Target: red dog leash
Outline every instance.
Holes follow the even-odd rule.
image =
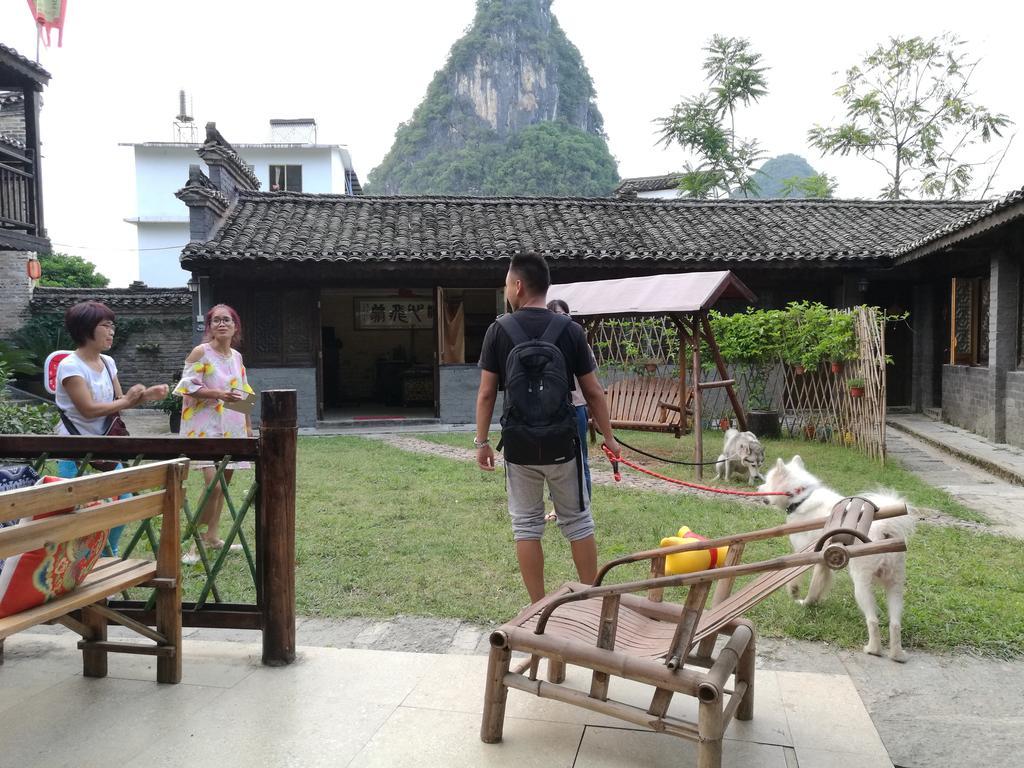
[[[791,494],[784,492],[769,492],[741,491],[711,487],[672,478],[655,472],[621,457],[616,457],[603,442],[601,447],[612,465],[613,476],[616,482],[621,482],[621,474],[618,467],[620,462],[637,471],[673,484],[719,494],[749,497],[782,496],[790,496]]]

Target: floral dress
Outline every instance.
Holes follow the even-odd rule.
[[[197,362],[186,363],[182,377],[172,393],[183,397],[183,405],[180,436],[190,438],[247,437],[245,414],[225,408],[222,401],[195,398],[190,395],[202,388],[221,390],[236,389],[251,395],[255,393],[248,383],[241,355],[237,350],[231,349],[230,355],[222,355],[207,343],[203,345],[203,355]],[[232,463],[231,468],[245,469],[249,466],[246,462]]]

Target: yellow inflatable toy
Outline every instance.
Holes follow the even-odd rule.
[[[727,545],[715,548],[676,553],[666,556],[665,575],[674,575],[691,573],[723,565],[728,549]],[[660,547],[667,547],[693,543],[695,541],[705,541],[707,538],[691,531],[687,526],[682,526],[676,536],[662,538]]]

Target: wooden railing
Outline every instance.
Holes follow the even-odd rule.
[[[20,150],[0,142],[0,226],[12,229],[24,230],[31,235],[40,235],[38,223],[39,219],[36,208],[37,200],[36,167],[30,152],[26,150]]]
[[[264,665],[286,665],[295,659],[295,509],[297,429],[295,390],[263,391],[261,398],[261,424],[258,438],[188,439],[173,437],[104,437],[0,435],[0,460],[30,462],[41,468],[54,459],[76,460],[82,472],[95,460],[117,460],[127,465],[184,456],[192,460],[213,462],[216,469],[213,480],[193,494],[194,504],[185,493],[183,508],[183,539],[196,547],[202,571],[197,594],[187,594],[182,606],[183,626],[261,630]],[[226,510],[231,519],[230,531],[216,557],[205,548],[198,526],[199,512],[216,484],[222,488]],[[223,601],[216,578],[223,573],[231,544],[237,539],[242,546],[245,563],[253,583],[254,599],[250,602]],[[123,535],[120,557],[138,557],[147,544],[155,552],[159,534],[148,520]],[[223,473],[231,462],[254,462],[256,480],[239,499],[233,498]],[[124,594],[124,599],[110,602],[111,607],[151,626],[155,620],[151,595],[143,599]],[[254,522],[255,540],[251,546],[244,533],[247,522]]]

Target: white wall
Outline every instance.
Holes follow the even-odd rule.
[[[188,221],[188,207],[173,194],[183,187],[188,178],[189,164],[202,163],[191,146],[170,147],[157,147],[135,146],[135,162],[137,211],[131,217],[148,218],[173,218],[183,221]]]
[[[663,190],[655,190],[642,192],[638,192],[637,197],[639,198],[654,199],[674,199],[682,196],[681,190],[675,189],[665,189]]]
[[[187,223],[143,223],[138,225],[138,249],[139,279],[151,287],[181,287],[186,285],[191,274],[181,269],[179,261],[182,246],[189,241],[189,227]],[[163,250],[149,250],[151,249],[165,249],[170,246],[177,246],[173,249]]]
[[[269,191],[269,165],[302,165],[302,193],[344,193],[343,174],[340,189],[333,186],[331,155],[331,149],[327,147],[321,148],[293,147],[291,148],[239,148],[239,153],[247,163],[253,166],[254,171],[260,182],[262,191]]]
[[[179,287],[186,284],[189,276],[179,265],[180,250],[146,250],[184,244],[189,242],[188,207],[173,195],[186,184],[190,164],[199,164],[207,174],[208,169],[198,156],[193,145],[169,146],[134,145],[137,209],[128,217],[142,219],[137,225],[139,279],[153,287]],[[345,194],[345,173],[340,151],[335,147],[327,146],[313,147],[297,145],[290,147],[238,147],[238,152],[246,162],[252,165],[264,191],[269,188],[269,165],[302,165],[302,188],[304,193],[326,193]]]

